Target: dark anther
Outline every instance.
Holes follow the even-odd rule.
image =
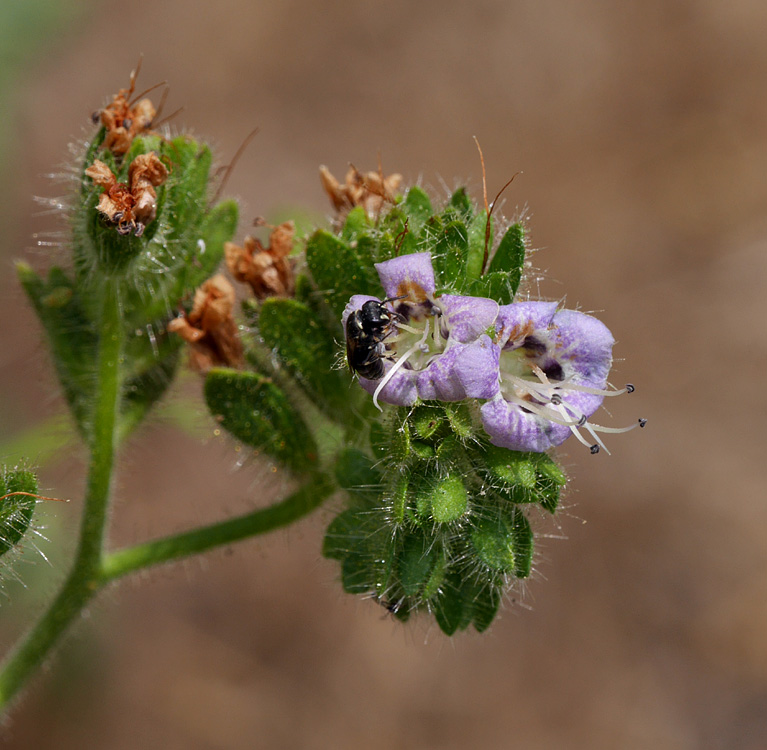
[[[626,389],[627,393],[632,393],[635,391],[635,387],[634,385],[629,383],[630,384],[626,384]]]
[[[640,428],[643,428],[646,424],[648,420],[645,418],[640,418],[638,421]]]
[[[578,422],[578,426],[583,426],[586,424],[587,420],[587,419],[586,415],[582,415]]]
[[[590,446],[590,452],[591,454],[595,454],[599,453],[600,449],[599,445],[597,444],[593,444],[595,445]]]
[[[99,122],[101,114],[101,110],[97,110],[92,113],[91,118],[93,123],[96,124]]]
[[[555,405],[560,405],[562,402],[562,398],[561,394],[557,393],[554,393],[551,397],[551,403]]]

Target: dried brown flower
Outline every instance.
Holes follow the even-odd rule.
[[[190,367],[200,372],[206,372],[212,367],[220,365],[239,368],[244,364],[243,348],[233,316],[235,301],[235,290],[231,283],[222,275],[218,274],[202,284],[195,293],[192,310],[187,314],[171,321],[167,327],[167,331],[177,333],[190,344]]]
[[[108,221],[116,225],[118,233],[123,234],[133,233],[137,236],[141,236],[147,223],[156,217],[156,187],[164,183],[168,175],[168,170],[153,151],[136,157],[129,167],[129,185],[119,182],[107,164],[97,159],[84,173],[105,190],[100,197],[97,209]]]
[[[396,196],[396,191],[402,180],[402,175],[394,173],[385,178],[380,166],[378,172],[361,173],[351,164],[342,185],[323,164],[320,168],[320,177],[323,187],[328,195],[337,213],[337,218],[340,222],[353,207],[362,206],[371,218],[377,217],[385,203],[394,203]]]
[[[292,296],[294,289],[293,261],[288,257],[292,249],[295,230],[293,222],[289,221],[272,228],[269,240],[269,247],[265,248],[257,238],[247,236],[242,247],[230,242],[225,243],[225,257],[227,268],[235,279],[250,285],[257,299],[262,299],[272,296]],[[256,226],[268,226],[260,219],[255,222]]]
[[[130,191],[136,201],[133,211],[137,224],[145,225],[155,219],[157,205],[155,188],[163,184],[168,176],[168,170],[153,151],[146,154],[138,155],[129,166],[129,177]]]
[[[93,114],[93,122],[100,122],[107,130],[103,145],[117,155],[123,155],[128,151],[134,138],[150,129],[157,112],[150,99],[144,98],[135,103],[131,101],[135,88],[136,80],[140,66],[130,75],[130,86],[126,89],[120,89],[107,106]]]

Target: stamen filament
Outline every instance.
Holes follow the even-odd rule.
[[[375,406],[379,411],[383,411],[378,402],[378,397],[380,393],[396,373],[412,355],[421,349],[425,343],[429,333],[429,320],[427,319],[421,339],[417,342],[400,357],[385,375],[377,387],[373,395],[373,402]]]

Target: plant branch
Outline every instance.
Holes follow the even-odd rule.
[[[102,562],[101,583],[106,583],[141,569],[186,557],[274,530],[287,525],[308,514],[322,503],[337,488],[326,476],[318,475],[283,501],[238,517],[120,550],[107,555]]]
[[[90,440],[90,463],[78,550],[72,569],[60,592],[48,610],[15,651],[6,660],[0,672],[0,708],[4,707],[15,696],[100,586],[99,574],[111,489],[121,384],[120,367],[123,340],[118,282],[109,278],[103,286],[99,348],[97,367],[97,389],[93,415],[93,430]]]

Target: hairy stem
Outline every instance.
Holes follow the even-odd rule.
[[[337,488],[328,478],[319,475],[284,500],[274,505],[235,518],[117,551],[106,556],[102,565],[102,582],[105,583],[144,568],[200,553],[215,547],[230,544],[255,535],[266,533],[289,524],[308,514],[322,503]]]
[[[90,463],[78,549],[72,569],[60,592],[42,618],[4,663],[0,672],[0,707],[5,706],[17,693],[100,586],[99,575],[112,481],[121,384],[120,367],[123,343],[118,282],[108,279],[103,287],[97,377],[97,386],[93,417],[93,430],[90,442]]]

